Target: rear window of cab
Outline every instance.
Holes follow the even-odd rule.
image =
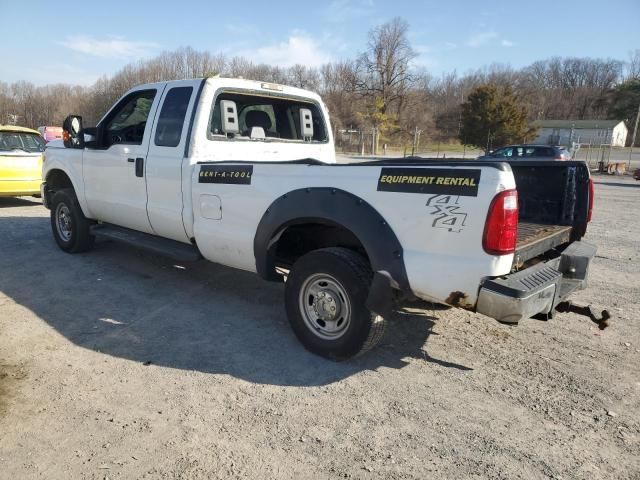
[[[254,127],[259,127],[265,136],[259,139],[268,142],[304,142],[300,117],[301,109],[310,110],[313,129],[313,135],[307,141],[323,143],[328,141],[327,131],[322,111],[316,103],[301,99],[267,94],[249,94],[230,92],[222,92],[216,96],[210,118],[207,135],[210,140],[255,140],[251,135]],[[231,105],[227,102],[234,102],[237,119],[237,132],[230,134],[224,130],[222,119],[222,110],[221,103],[226,100],[225,105]]]

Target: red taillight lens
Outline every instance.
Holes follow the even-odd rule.
[[[518,199],[516,190],[508,190],[500,193],[495,196],[490,206],[485,226],[483,238],[483,247],[486,252],[493,255],[504,255],[514,253],[517,240],[518,210]]]
[[[594,190],[594,183],[592,179],[589,179],[589,197],[588,206],[587,223],[591,221],[593,208],[595,191]]]

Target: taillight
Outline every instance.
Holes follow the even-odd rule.
[[[593,208],[595,191],[594,187],[594,183],[592,179],[589,179],[589,195],[588,206],[587,223],[591,221]]]
[[[504,255],[514,253],[517,240],[518,210],[518,199],[516,190],[508,190],[499,193],[494,198],[490,206],[485,226],[483,238],[483,247],[486,252],[493,255]]]

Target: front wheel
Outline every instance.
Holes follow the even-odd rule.
[[[295,262],[288,276],[285,288],[285,300],[288,319],[296,335],[306,348],[316,354],[334,360],[344,360],[363,353],[377,345],[384,335],[385,321],[383,317],[368,310],[365,305],[371,283],[372,273],[368,263],[364,257],[349,249],[333,247],[312,251]]]
[[[93,246],[95,237],[89,233],[92,222],[85,217],[81,209],[73,189],[61,189],[53,195],[51,203],[51,226],[54,238],[59,247],[64,251],[70,253],[77,253],[90,250]]]

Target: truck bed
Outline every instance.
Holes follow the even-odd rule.
[[[514,262],[525,262],[558,247],[580,239],[586,230],[589,173],[585,163],[578,161],[519,161],[508,162],[514,175],[518,192],[519,212],[518,234]],[[410,158],[402,159],[402,163],[408,164],[437,166],[441,165],[454,166],[492,166],[500,169],[500,162],[462,160],[458,159],[444,161],[437,159]],[[365,162],[360,165],[377,165],[398,164],[400,159],[390,161]]]
[[[514,262],[525,262],[548,251],[567,244],[582,237],[586,228],[586,222],[588,203],[588,191],[589,173],[584,163],[575,161],[531,162],[515,162],[510,162],[516,182],[518,192],[519,212],[518,235]]]

